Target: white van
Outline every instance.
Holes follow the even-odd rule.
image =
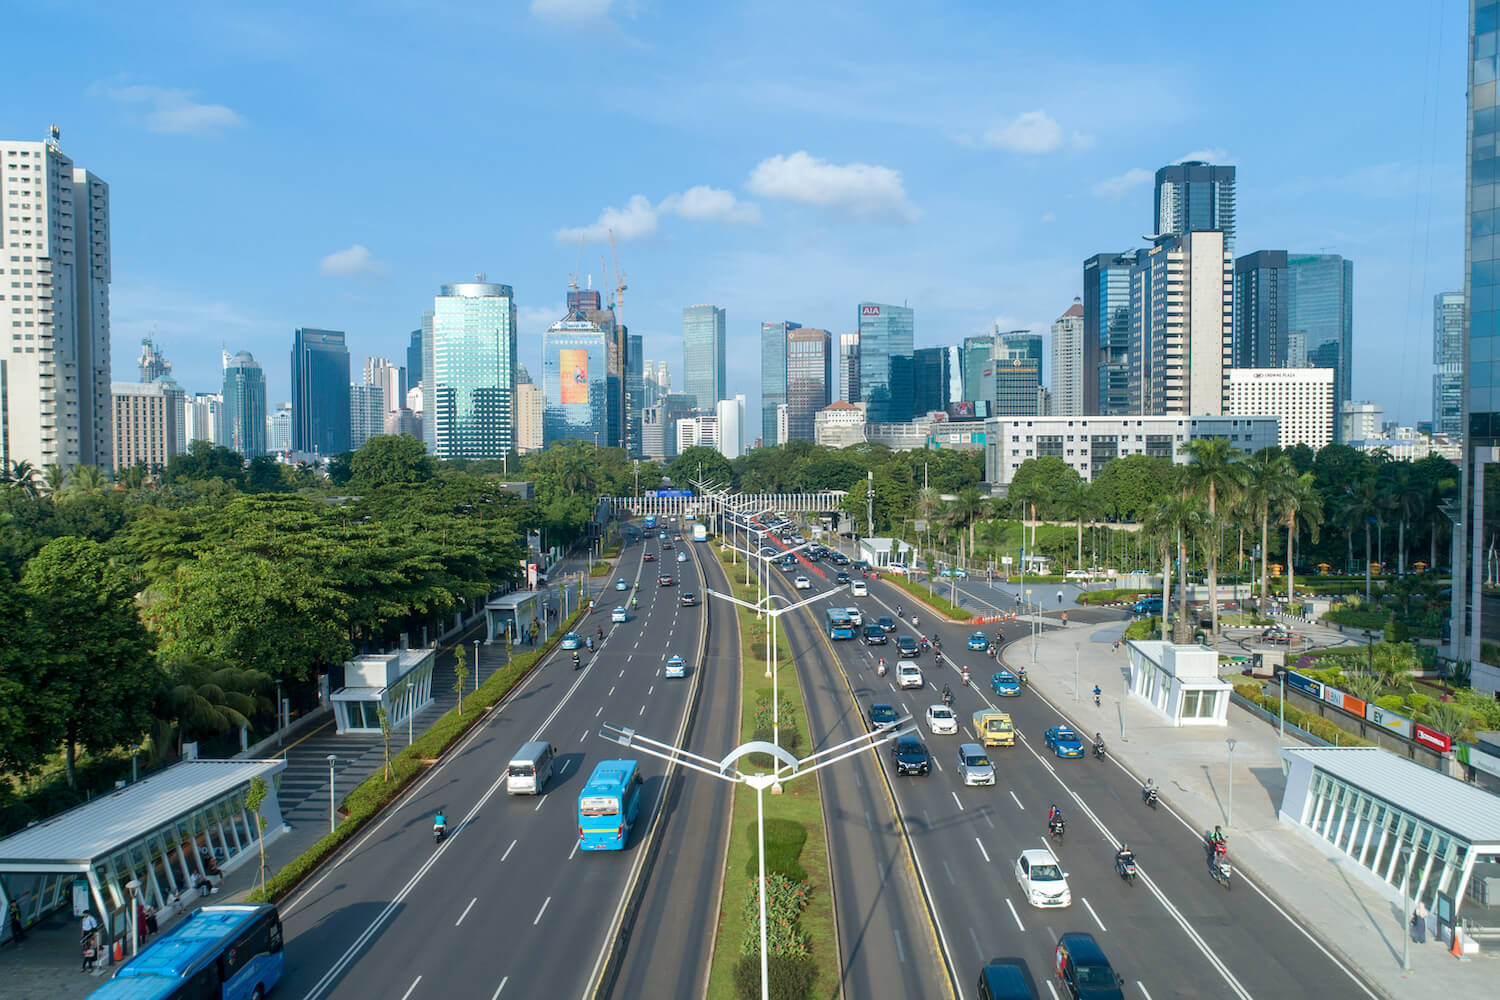
[[[526,742],[513,756],[507,769],[507,790],[509,794],[540,794],[552,775],[557,748],[545,741]]]

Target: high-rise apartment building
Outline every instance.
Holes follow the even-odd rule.
[[[1072,304],[1051,326],[1051,350],[1052,358],[1050,415],[1075,416],[1084,414],[1085,382],[1084,355],[1084,310],[1081,298],[1075,298]]]
[[[951,401],[950,349],[946,347],[916,348],[913,355],[914,415],[920,415],[935,411],[946,411]]]
[[[816,413],[832,401],[833,394],[834,366],[832,338],[827,330],[794,328],[786,333],[786,384],[785,395],[787,440],[814,441],[814,420]],[[726,425],[721,414],[720,418],[721,436]]]
[[[284,454],[291,450],[292,407],[289,401],[278,406],[274,412],[268,415],[267,422],[268,433],[267,440],[268,454]]]
[[[350,450],[356,450],[371,438],[383,434],[387,409],[385,388],[379,384],[355,383],[349,386],[349,398]]]
[[[714,406],[714,419],[716,430],[716,439],[715,446],[725,458],[732,461],[742,456],[745,450],[746,402],[744,394],[736,394],[733,398],[720,400]]]
[[[184,413],[184,445],[200,440],[216,445],[222,445],[225,441],[222,418],[222,394],[199,393],[185,400]],[[286,448],[277,450],[286,450],[290,448],[289,439]]]
[[[860,388],[860,333],[855,332],[839,334],[839,361],[840,401],[855,403],[861,401]]]
[[[696,397],[698,409],[712,412],[716,403],[725,397],[727,385],[726,372],[726,309],[704,304],[685,307],[683,311],[684,391]]]
[[[222,397],[222,443],[248,460],[266,454],[266,384],[262,368],[249,352],[239,351],[225,363]]]
[[[1464,296],[1462,292],[1444,292],[1434,296],[1433,333],[1433,358],[1436,369],[1433,380],[1433,406],[1432,433],[1460,436],[1464,433],[1462,400]]]
[[[294,333],[291,361],[293,420],[293,450],[330,457],[351,449],[350,404],[350,360],[343,332],[299,327]]]
[[[1340,426],[1338,438],[1341,443],[1377,439],[1384,437],[1384,411],[1382,405],[1369,401],[1345,401],[1338,410]]]
[[[1154,225],[1157,236],[1180,235],[1195,231],[1221,231],[1226,252],[1233,253],[1235,232],[1235,167],[1214,165],[1201,161],[1187,161],[1160,168],[1156,173]]]
[[[514,448],[514,391],[517,357],[517,318],[513,289],[506,284],[491,283],[478,274],[475,281],[441,285],[431,313],[432,368],[424,367],[424,376],[430,370],[430,403],[424,385],[424,431],[430,421],[434,455],[440,459],[457,458],[490,459],[502,457]]]
[[[407,389],[418,386],[422,383],[423,367],[422,330],[418,329],[411,332],[408,346],[406,352]]]
[[[68,471],[82,463],[112,469],[109,284],[111,280],[109,185],[74,164],[59,148],[56,128],[45,142],[0,141],[0,286],[8,289],[9,346],[0,350],[0,460],[7,469],[24,460],[38,469],[55,463]]]
[[[914,410],[914,310],[907,307],[862,301],[858,306],[859,328],[859,371],[860,401],[867,404],[867,420],[872,423],[905,422],[912,417]]]
[[[409,388],[406,368],[384,358],[366,357],[364,361],[363,380],[364,384],[377,386],[381,388],[383,395],[383,410],[388,411],[397,409],[404,405],[405,395]]]
[[[761,323],[760,357],[761,365],[761,444],[767,447],[785,443],[779,435],[777,424],[777,408],[787,402],[787,347],[789,331],[799,329],[801,324],[788,321]]]
[[[182,439],[183,389],[168,375],[162,375],[152,382],[112,382],[112,419],[114,472],[120,472],[139,464],[149,472],[156,473],[165,467],[172,456],[186,450]]]
[[[137,362],[139,373],[139,381],[143,383],[150,383],[163,376],[170,375],[173,366],[164,357],[151,339],[147,337],[142,339],[142,350]]]
[[[1310,368],[1234,368],[1229,371],[1229,415],[1253,417],[1273,416],[1278,419],[1278,445],[1284,449],[1303,443],[1315,452],[1334,440],[1336,419],[1333,403],[1333,373],[1330,369]]]
[[[529,383],[516,385],[516,451],[522,454],[541,450],[545,445],[544,430],[545,408],[545,394],[542,386]]]
[[[555,322],[543,335],[543,393],[545,401],[542,424],[543,446],[565,440],[576,440],[608,446],[606,412],[606,364],[608,349],[605,333],[595,323],[572,319]]]
[[[1351,399],[1353,275],[1353,263],[1338,255],[1289,253],[1287,258],[1289,281],[1288,329],[1303,335],[1308,366],[1333,368],[1335,372],[1335,402],[1337,408]]]
[[[423,377],[419,384],[422,391],[422,401],[424,408],[424,418],[422,422],[422,439],[429,454],[436,454],[436,422],[433,418],[433,401],[435,397],[431,382],[434,369],[434,311],[429,309],[422,312],[420,331],[422,346],[420,365]]]
[[[1289,334],[1290,274],[1285,251],[1256,251],[1238,258],[1234,262],[1234,311],[1232,362],[1234,368],[1289,368]],[[1283,421],[1282,432],[1285,437],[1287,424]]]
[[[1110,253],[1098,254],[1084,261],[1083,412],[1088,415],[1124,415],[1131,412],[1129,392],[1132,273],[1148,251],[1141,250],[1118,254]]]
[[[1130,371],[1129,388],[1131,413],[1143,415],[1218,416],[1227,409],[1233,310],[1233,262],[1224,245],[1224,234],[1217,231],[1194,231],[1177,236],[1161,237],[1132,272]]]

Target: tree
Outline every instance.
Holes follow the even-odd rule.
[[[244,460],[240,454],[229,448],[198,439],[191,442],[186,452],[171,457],[162,475],[164,485],[183,484],[213,480],[219,480],[237,487],[243,485],[245,478]]]
[[[1179,582],[1179,611],[1174,640],[1180,643],[1189,642],[1192,636],[1192,627],[1188,617],[1188,600],[1186,586],[1187,556],[1187,543],[1192,540],[1201,539],[1210,528],[1210,520],[1200,500],[1183,488],[1170,493],[1151,508],[1144,526],[1146,530],[1162,540],[1164,553],[1175,543],[1177,554]],[[1167,583],[1170,577],[1170,558],[1164,555],[1163,638],[1167,638],[1169,595]]]
[[[1365,602],[1371,601],[1371,548],[1370,529],[1371,523],[1379,520],[1382,511],[1380,486],[1375,476],[1369,475],[1360,480],[1356,486],[1346,489],[1347,502],[1340,519],[1352,539],[1352,532],[1357,527],[1362,527],[1365,545]]]
[[[43,668],[41,688],[27,694],[47,707],[51,731],[64,745],[68,786],[76,787],[75,760],[80,743],[92,751],[104,751],[137,738],[146,728],[157,677],[149,637],[137,614],[132,580],[111,563],[99,543],[67,536],[49,542],[27,565],[21,584],[32,599],[38,627],[48,638],[39,657]]]
[[[960,491],[950,507],[958,523],[968,529],[969,549],[972,553],[974,542],[974,522],[983,512],[987,506],[985,498],[977,487],[969,486]]]
[[[461,642],[454,646],[455,672],[456,677],[454,687],[459,699],[458,709],[461,718],[463,714],[464,694],[465,683],[468,675],[468,669],[466,663],[466,651]]]
[[[67,474],[60,465],[54,463],[46,466],[43,475],[43,479],[47,495],[55,497],[65,488],[68,478]]]
[[[1304,473],[1288,483],[1278,498],[1281,520],[1287,530],[1287,599],[1290,604],[1294,599],[1294,572],[1295,542],[1301,526],[1310,532],[1310,539],[1315,545],[1323,519],[1323,501],[1312,473]]]
[[[712,447],[697,445],[686,449],[668,465],[665,475],[679,488],[688,488],[691,483],[703,479],[724,484],[733,484],[733,468],[725,457]]]
[[[253,717],[272,708],[271,697],[275,682],[264,671],[244,669],[203,656],[190,654],[166,666],[154,697],[153,718],[153,736],[158,758],[165,756],[168,747],[175,741],[179,754],[183,743],[206,736],[221,735],[250,725]]]
[[[251,780],[246,792],[245,799],[246,806],[255,816],[257,828],[257,841],[259,848],[260,896],[264,900],[266,889],[266,868],[264,842],[265,818],[260,814],[260,809],[268,794],[268,786],[262,777],[258,775]]]
[[[1109,460],[1094,478],[1092,486],[1097,515],[1105,518],[1126,521],[1139,521],[1152,504],[1165,490],[1171,463],[1167,459],[1144,455],[1129,455]]]
[[[1013,475],[1008,496],[1024,496],[1037,505],[1041,516],[1052,516],[1054,505],[1072,483],[1079,482],[1081,477],[1065,460],[1054,455],[1024,460]]]
[[[423,442],[408,434],[396,435],[381,435],[370,438],[351,456],[349,464],[351,488],[360,491],[373,490],[393,483],[418,484],[431,480],[436,473],[436,460],[427,454]]]
[[[1247,468],[1247,498],[1261,529],[1260,554],[1260,588],[1259,607],[1263,610],[1268,606],[1269,575],[1269,529],[1272,510],[1297,476],[1289,458],[1267,448],[1250,459]]]
[[[1187,476],[1190,488],[1206,501],[1210,535],[1205,539],[1210,613],[1213,634],[1218,635],[1219,607],[1217,581],[1220,537],[1219,533],[1218,504],[1220,500],[1231,502],[1239,496],[1245,485],[1244,454],[1233,446],[1226,437],[1192,439],[1184,447],[1189,456]]]
[[[35,500],[41,495],[38,481],[41,477],[40,472],[30,461],[20,460],[13,463],[9,470],[6,470],[6,482],[29,498]]]
[[[1057,501],[1057,505],[1065,517],[1075,520],[1077,531],[1077,560],[1075,568],[1083,569],[1082,550],[1082,524],[1085,517],[1091,515],[1093,511],[1091,486],[1080,479],[1075,482],[1067,484]]]
[[[377,705],[377,717],[383,743],[384,779],[388,784],[392,779],[390,746],[391,732],[391,726],[388,712],[383,705]]]
[[[41,664],[42,638],[32,619],[28,595],[6,574],[0,574],[0,769],[24,776],[33,773],[57,747],[51,709],[36,697],[46,680]]]

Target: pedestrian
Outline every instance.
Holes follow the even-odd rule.
[[[90,935],[97,931],[99,926],[98,922],[90,910],[85,912],[82,917],[80,926],[82,934],[86,936]]]
[[[1114,653],[1118,653],[1120,648],[1120,642],[1117,638],[1113,644],[1112,650]]]
[[[25,939],[24,925],[20,909],[17,901],[11,900],[8,909],[8,913],[13,940],[18,944]]]
[[[1057,591],[1057,598],[1060,606],[1063,602],[1064,598],[1064,594],[1062,590]]]
[[[1068,625],[1068,613],[1064,610],[1061,615],[1061,623],[1064,628]]]
[[[1412,939],[1415,943],[1424,944],[1426,940],[1427,920],[1428,912],[1423,902],[1419,899],[1413,914],[1411,927]]]
[[[159,930],[158,920],[155,907],[145,908],[144,914],[145,924],[148,937],[156,935]]]
[[[82,971],[92,971],[97,957],[97,936],[92,932],[84,932],[81,938],[81,946],[82,954],[81,967]]]

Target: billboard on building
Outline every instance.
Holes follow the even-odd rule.
[[[589,397],[588,350],[581,348],[566,348],[559,351],[560,359],[559,363],[560,401],[564,404],[588,404]]]
[[[1325,685],[1323,689],[1323,700],[1359,717],[1364,717],[1366,710],[1366,702],[1330,686]]]
[[[1401,736],[1408,738],[1412,738],[1412,720],[1372,703],[1366,703],[1365,718],[1369,721]]]
[[[1449,736],[1421,724],[1413,724],[1413,738],[1417,743],[1442,753],[1446,753],[1452,750],[1452,742]]]

